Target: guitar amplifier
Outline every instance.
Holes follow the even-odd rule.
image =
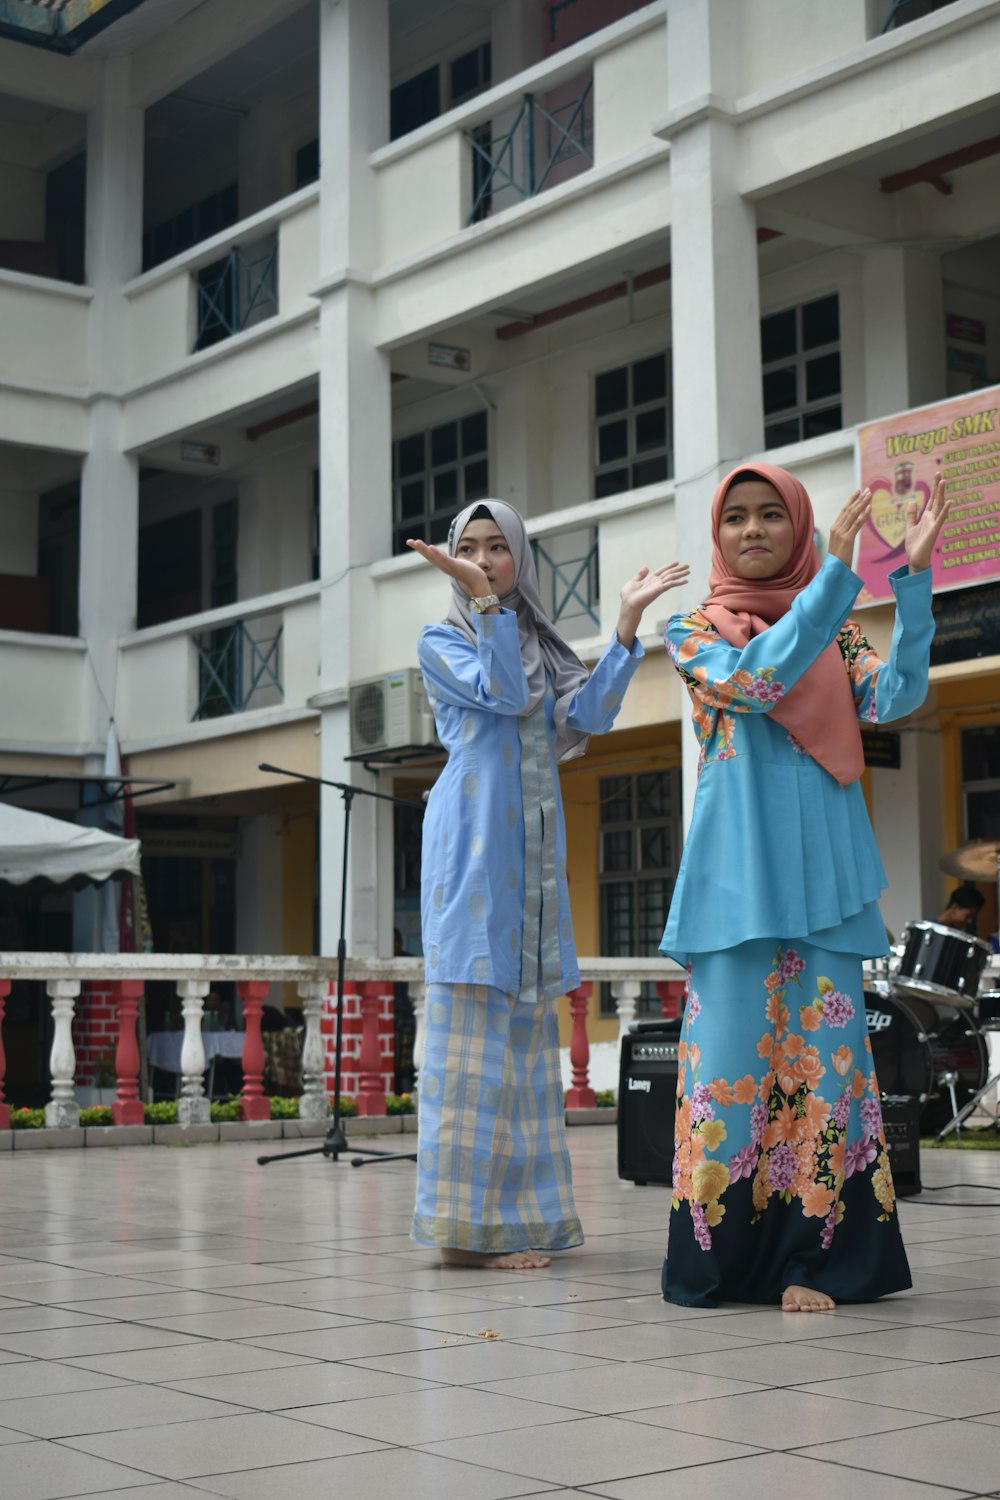
[[[674,1126],[678,1069],[677,1055],[681,1020],[639,1023],[622,1038],[618,1098],[618,1176],[639,1185],[650,1183],[671,1185],[674,1147]]]
[[[920,1116],[920,1102],[917,1097],[905,1095],[883,1095],[881,1101],[883,1125],[896,1195],[901,1198],[921,1193],[919,1148],[920,1144],[919,1120]]]

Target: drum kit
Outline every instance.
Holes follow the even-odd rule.
[[[883,1095],[917,1098],[922,1128],[938,1128],[937,1140],[956,1130],[1000,1082],[1000,1071],[989,1077],[988,1033],[1000,1031],[1000,992],[995,975],[986,972],[993,951],[987,941],[932,921],[913,921],[906,926],[901,943],[894,946],[888,959],[868,966],[865,1001],[875,1067]],[[979,839],[941,858],[940,869],[968,880],[1000,880],[1000,840]],[[994,1092],[994,1124],[998,1122]]]

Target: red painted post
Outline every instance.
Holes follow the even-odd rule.
[[[10,1125],[10,1110],[4,1098],[4,1089],[6,1062],[2,1031],[5,1009],[6,998],[10,991],[11,980],[0,980],[0,1129],[8,1129]]]
[[[589,1064],[590,1046],[587,1031],[587,1018],[589,1003],[593,990],[593,982],[585,981],[569,992],[571,1014],[573,1023],[570,1050],[570,1059],[572,1074],[572,1087],[566,1091],[565,1104],[567,1109],[593,1108],[596,1104],[596,1094],[589,1084]]]
[[[675,1019],[681,1015],[686,984],[684,980],[665,980],[654,982],[661,1004],[661,1014],[666,1019]]]
[[[358,1062],[359,1084],[357,1099],[357,1111],[359,1115],[385,1115],[387,1111],[384,1083],[381,1071],[381,1057],[379,1039],[379,1021],[384,984],[376,981],[367,981],[360,984],[361,998],[362,1030],[360,1054]]]
[[[144,1106],[139,1094],[139,1055],[136,1031],[139,1001],[143,993],[143,981],[122,980],[114,982],[118,1030],[115,1064],[117,1077],[116,1098],[112,1105],[112,1118],[115,1125],[141,1125],[144,1121]]]
[[[263,1091],[264,1052],[261,1034],[261,1016],[264,999],[270,988],[269,983],[262,981],[237,981],[237,989],[242,1001],[245,1029],[242,1063],[244,1082],[240,1103],[240,1118],[245,1121],[258,1121],[270,1119],[270,1105]]]

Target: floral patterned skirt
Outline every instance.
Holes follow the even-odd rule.
[[[865,1302],[912,1285],[900,1233],[866,1019],[860,958],[796,941],[761,939],[693,958],[679,1056],[672,1212],[662,1282],[664,1299],[685,1305],[713,1306],[720,1302],[777,1303],[787,1285],[800,1284],[826,1293],[838,1302]]]

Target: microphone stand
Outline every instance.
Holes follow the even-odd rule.
[[[417,1160],[416,1153],[398,1153],[350,1146],[341,1121],[341,1094],[344,984],[346,952],[346,907],[350,821],[353,798],[358,794],[376,799],[408,806],[418,805],[411,799],[403,799],[315,776],[278,767],[266,762],[258,764],[260,770],[332,787],[340,791],[344,805],[344,823],[342,847],[342,876],[339,937],[337,951],[337,1024],[335,1050],[334,1109],[333,1120],[320,1147],[257,1157],[259,1165],[317,1154],[321,1154],[335,1162],[345,1153],[357,1158],[350,1163],[354,1168],[368,1164],[364,1158],[380,1158],[384,1160]]]

